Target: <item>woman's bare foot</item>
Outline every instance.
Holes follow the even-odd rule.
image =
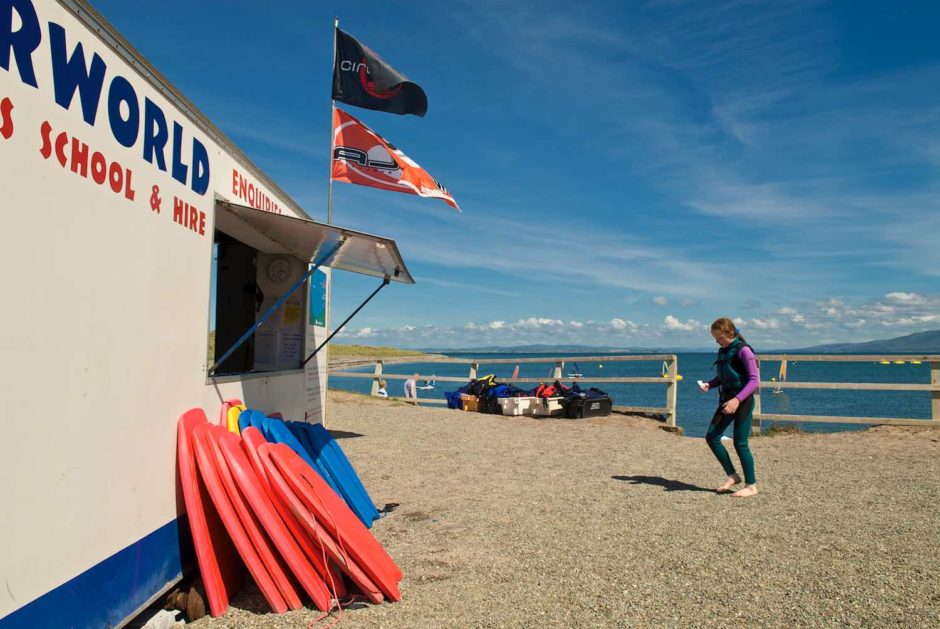
[[[728,480],[720,487],[716,489],[716,493],[722,494],[730,492],[733,487],[741,482],[741,478],[737,474],[733,474],[728,476]]]
[[[738,497],[740,498],[756,496],[758,494],[758,490],[755,483],[751,485],[747,485],[743,488],[733,493],[731,497]]]

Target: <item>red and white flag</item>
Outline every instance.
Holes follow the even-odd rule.
[[[451,194],[441,184],[401,151],[346,112],[338,108],[333,109],[333,142],[332,179],[338,181],[440,199],[455,209],[459,209]]]

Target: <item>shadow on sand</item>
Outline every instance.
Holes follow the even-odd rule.
[[[362,434],[358,433],[339,430],[329,430],[329,432],[333,437],[335,439],[342,439],[355,438],[365,436]]]
[[[715,493],[713,489],[701,487],[680,481],[667,479],[656,476],[644,476],[640,475],[634,476],[626,476],[616,475],[611,477],[616,480],[627,481],[633,484],[644,484],[662,487],[666,491],[693,491]]]

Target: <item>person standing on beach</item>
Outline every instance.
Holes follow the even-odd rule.
[[[734,447],[743,467],[745,487],[733,493],[733,497],[750,497],[758,493],[754,468],[754,462],[748,441],[752,427],[752,416],[755,403],[753,395],[759,385],[759,374],[756,358],[753,351],[731,320],[727,318],[719,318],[711,324],[711,334],[720,347],[716,361],[717,375],[708,382],[701,385],[701,391],[709,391],[717,386],[719,390],[719,405],[712,419],[705,440],[728,476],[727,481],[717,489],[717,493],[729,493],[742,479],[736,472],[730,456],[721,441],[722,435],[729,425],[734,424],[733,435]]]
[[[417,380],[420,374],[414,374],[413,378],[410,378],[404,382],[404,394],[405,398],[417,398]]]

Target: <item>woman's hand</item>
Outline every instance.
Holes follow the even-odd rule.
[[[740,401],[736,398],[730,398],[722,407],[723,412],[727,414],[733,414],[739,409]]]

